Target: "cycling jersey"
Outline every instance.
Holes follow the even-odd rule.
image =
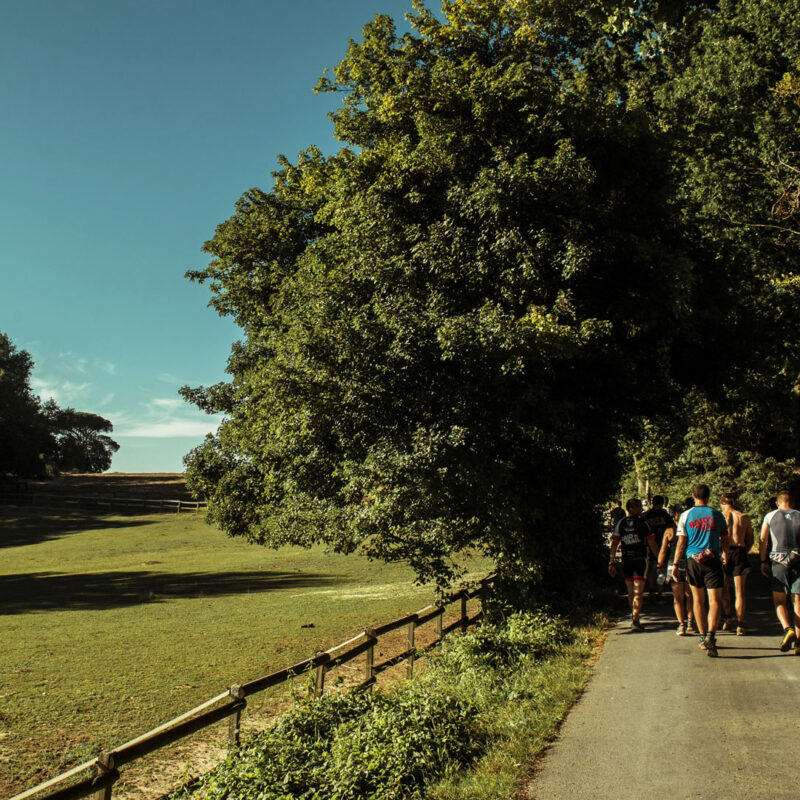
[[[644,521],[639,517],[630,516],[619,521],[616,526],[612,538],[620,541],[620,550],[624,561],[631,558],[645,558],[648,547],[647,539],[655,539],[655,535]]]
[[[794,509],[776,509],[765,516],[764,520],[769,526],[771,545],[769,556],[772,561],[783,562],[792,550],[800,550],[800,512]]]
[[[680,515],[677,531],[677,536],[688,536],[686,555],[691,557],[709,549],[719,556],[720,548],[720,537],[722,533],[727,531],[727,523],[721,512],[706,506],[695,506]]]

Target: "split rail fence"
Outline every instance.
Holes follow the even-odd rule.
[[[15,796],[10,800],[26,800],[35,796],[37,800],[79,800],[91,796],[98,800],[111,800],[114,783],[119,779],[121,767],[224,720],[228,719],[228,750],[234,750],[240,745],[241,719],[250,696],[287,682],[300,675],[313,673],[313,691],[316,696],[323,696],[327,672],[365,654],[364,677],[352,688],[362,690],[372,687],[381,672],[405,662],[407,676],[412,678],[416,659],[423,657],[433,648],[439,646],[446,635],[455,631],[465,631],[484,617],[482,607],[470,617],[468,613],[468,600],[481,597],[494,580],[494,576],[485,577],[473,590],[462,590],[416,612],[383,624],[367,628],[354,637],[331,648],[281,670],[242,684],[234,684],[227,690],[169,721],[72,769]],[[375,650],[382,637],[405,627],[407,631],[407,647],[404,651],[375,664]],[[436,638],[424,647],[415,647],[415,635],[420,626],[433,621],[436,625]],[[445,627],[443,620],[445,608],[460,602],[460,615]],[[90,769],[92,774],[73,784],[56,788]]]
[[[206,502],[149,498],[74,496],[65,494],[36,492],[0,492],[0,504],[49,508],[78,508],[84,510],[116,510],[128,512],[155,509],[177,513],[188,512],[198,513],[206,508]]]

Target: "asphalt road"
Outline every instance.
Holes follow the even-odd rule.
[[[646,625],[644,633],[631,631],[628,617],[611,630],[586,691],[565,720],[558,738],[541,757],[534,776],[522,793],[527,800],[571,800],[577,798],[616,800],[742,798],[753,799],[800,798],[800,656],[778,652],[781,633],[763,577],[751,574],[747,637],[724,631],[717,634],[719,658],[710,658],[698,646],[698,636],[677,637],[670,595],[659,605],[646,602],[642,618]]]

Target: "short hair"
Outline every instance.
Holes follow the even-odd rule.
[[[695,484],[692,490],[692,493],[695,498],[703,502],[707,502],[710,496],[710,490],[708,486],[704,484]]]
[[[663,496],[659,495],[655,495],[652,499],[652,504],[655,506],[663,506],[665,499]]]
[[[630,498],[626,504],[626,510],[630,511],[633,506],[639,504],[637,505],[642,505],[642,501],[637,498]]]
[[[791,493],[787,490],[781,490],[777,495],[776,500],[777,502],[784,501],[788,503],[791,502]]]
[[[720,503],[734,507],[736,503],[736,499],[734,494],[726,492],[721,495],[720,499]]]

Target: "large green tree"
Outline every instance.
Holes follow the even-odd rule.
[[[5,333],[0,332],[0,477],[6,474],[27,477],[35,477],[45,474],[48,454],[52,446],[52,441],[47,423],[43,415],[39,399],[33,393],[30,386],[30,375],[33,364],[32,358],[27,351],[18,349]]]
[[[343,148],[330,158],[311,148],[276,172],[271,190],[248,190],[205,248],[213,261],[189,277],[211,285],[213,307],[237,320],[243,335],[229,359],[230,382],[183,393],[204,410],[226,414],[219,431],[186,457],[188,485],[209,500],[209,518],[229,533],[267,544],[324,542],[344,552],[359,547],[373,557],[409,560],[423,579],[448,580],[461,551],[478,550],[494,558],[504,579],[546,588],[571,579],[599,546],[592,504],[612,490],[618,471],[615,440],[630,418],[652,408],[651,387],[668,352],[689,268],[669,205],[671,186],[663,133],[642,103],[629,101],[630,71],[637,69],[637,45],[606,3],[465,1],[444,3],[444,21],[417,5],[411,33],[398,37],[391,19],[378,15],[318,89],[342,94],[342,106],[331,116]],[[629,52],[619,63],[612,43],[624,39]]]
[[[114,429],[112,423],[101,416],[68,408],[62,409],[52,399],[44,403],[31,391],[30,380],[34,361],[27,351],[18,349],[4,333],[0,332],[0,477],[7,475],[26,478],[39,478],[53,475],[60,471],[101,472],[110,468],[112,454],[119,449],[119,444],[106,435]]]
[[[799,0],[735,2],[724,0],[692,23],[691,47],[666,45],[658,75],[639,75],[637,93],[650,103],[671,140],[676,208],[681,217],[685,243],[695,265],[685,290],[691,298],[691,313],[676,332],[679,358],[671,372],[680,394],[673,414],[641,422],[639,436],[625,442],[626,453],[648,468],[650,477],[675,494],[686,494],[694,481],[703,479],[716,491],[738,491],[747,510],[760,514],[778,489],[792,481],[800,461],[800,239],[797,217],[797,155],[800,150],[800,111],[797,70],[800,53],[800,4]]]

